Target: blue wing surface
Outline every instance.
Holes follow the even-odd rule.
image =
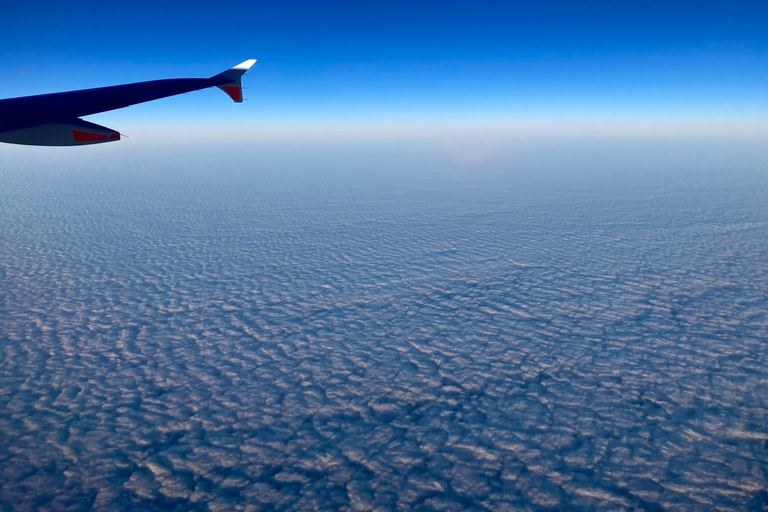
[[[241,76],[257,61],[249,60],[224,72],[209,78],[167,79],[98,88],[6,99],[0,100],[0,142],[37,145],[77,145],[120,140],[119,132],[79,119],[84,116],[124,108],[128,106],[212,87],[219,87],[236,102],[242,102]]]

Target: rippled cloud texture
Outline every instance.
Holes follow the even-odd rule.
[[[384,146],[343,156],[318,146],[254,151],[244,161],[187,147],[170,157],[103,161],[101,148],[79,162],[56,150],[31,159],[23,150],[6,150],[0,181],[0,502],[3,510],[741,510],[762,510],[768,502],[768,319],[768,180],[763,163],[738,150],[716,160],[707,144],[675,154],[673,166],[640,147],[598,154],[603,167],[597,169],[574,144],[514,155],[479,166],[444,153],[392,160],[405,149]]]

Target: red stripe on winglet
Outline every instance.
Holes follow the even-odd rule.
[[[120,140],[121,138],[120,134],[117,131],[109,136],[109,140]]]
[[[237,86],[221,86],[221,89],[227,94],[235,101],[238,102],[242,101],[242,92],[241,87]]]
[[[83,143],[110,140],[110,137],[104,134],[89,132],[73,129],[72,133],[75,143]]]

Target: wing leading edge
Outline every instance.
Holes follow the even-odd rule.
[[[132,105],[212,87],[219,87],[236,102],[243,102],[241,77],[257,61],[251,59],[210,78],[204,79],[168,79],[91,89],[0,100],[0,142],[31,145],[58,146],[83,145],[120,140],[120,132],[80,119],[80,117],[126,107]]]

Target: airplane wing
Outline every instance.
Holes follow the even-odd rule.
[[[0,142],[33,145],[58,146],[83,145],[120,140],[120,132],[80,119],[84,116],[122,108],[132,105],[211,87],[218,87],[238,103],[243,102],[241,76],[257,61],[251,59],[210,78],[157,80],[123,85],[0,100]]]

